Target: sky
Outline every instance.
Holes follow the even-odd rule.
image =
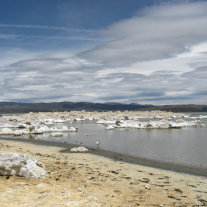
[[[29,102],[27,103],[68,101],[77,102],[114,102],[148,104],[207,104],[207,0],[103,0],[0,0],[0,101]]]

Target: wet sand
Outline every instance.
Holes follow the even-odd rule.
[[[30,143],[7,140],[0,140],[0,152],[17,152],[26,154],[35,158],[40,161],[45,165],[45,169],[48,173],[48,177],[41,179],[28,179],[21,177],[0,177],[0,181],[1,185],[0,192],[1,207],[37,207],[41,206],[45,207],[78,206],[85,207],[94,206],[119,207],[150,206],[183,206],[189,206],[193,207],[202,206],[207,206],[207,178],[205,177],[181,173],[155,168],[129,163],[96,155],[92,153],[71,153],[64,147],[38,145],[34,143]]]

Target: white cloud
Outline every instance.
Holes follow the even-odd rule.
[[[133,63],[144,61],[163,59],[173,57],[181,53],[188,51],[190,47],[201,43],[206,40],[207,32],[207,2],[201,3],[190,3],[160,6],[149,8],[142,14],[145,16],[135,16],[130,19],[125,20],[115,24],[106,29],[104,32],[112,40],[91,50],[85,52],[81,54],[82,56],[93,60],[97,60],[111,66],[128,66]],[[181,11],[183,11],[183,15],[181,15]]]
[[[156,104],[185,103],[206,103],[207,99],[206,85],[207,71],[207,2],[189,3],[168,4],[151,7],[139,12],[138,15],[110,26],[109,28],[103,30],[103,34],[107,36],[108,41],[91,49],[78,54],[65,51],[43,52],[29,52],[21,50],[0,51],[4,57],[0,63],[1,77],[1,81],[0,88],[3,92],[1,100],[51,101],[94,101],[101,102],[110,101],[133,102]]]

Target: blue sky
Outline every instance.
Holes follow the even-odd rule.
[[[1,90],[0,101],[39,102],[62,101],[120,102],[126,103],[135,102],[143,104],[173,104],[206,103],[207,99],[206,81],[207,73],[207,1],[181,1],[147,0],[143,1],[133,0],[21,0],[17,1],[11,0],[0,0],[0,92]]]

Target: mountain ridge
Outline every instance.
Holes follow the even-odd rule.
[[[156,105],[132,103],[127,104],[114,102],[103,103],[81,102],[68,102],[64,101],[66,102],[60,102],[38,103],[32,103],[10,102],[0,102],[0,113],[15,113],[38,112],[54,112],[78,110],[95,111],[120,111],[127,110],[131,111],[136,110],[159,110],[177,112],[207,112],[207,105],[205,104],[183,104],[177,105],[179,104],[171,105],[164,105],[156,106]]]

